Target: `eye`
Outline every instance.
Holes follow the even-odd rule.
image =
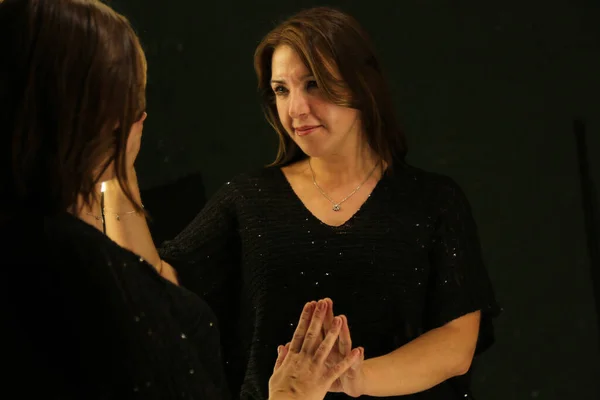
[[[317,82],[315,80],[311,80],[307,82],[307,89],[319,88],[318,87]]]
[[[287,91],[288,90],[284,87],[280,85],[273,87],[274,94],[275,93],[277,95],[282,95],[286,93]]]

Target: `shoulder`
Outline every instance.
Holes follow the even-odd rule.
[[[119,261],[124,259],[114,244],[99,231],[69,214],[65,213],[60,215],[50,216],[39,215],[27,220],[19,219],[19,226],[4,226],[2,230],[9,229],[12,234],[4,255],[7,259],[5,271],[9,282],[26,282],[28,286],[28,294],[34,302],[38,300],[50,305],[72,309],[70,303],[84,304],[95,307],[98,312],[104,312],[104,302],[113,297],[115,274],[111,265],[116,266]]]
[[[394,169],[389,178],[394,188],[421,198],[425,203],[433,203],[439,207],[457,202],[467,202],[466,196],[461,186],[454,178],[444,174],[427,170],[414,166],[406,164],[398,167]]]
[[[271,166],[265,166],[263,167],[255,168],[240,174],[236,175],[231,181],[235,184],[243,184],[254,183],[260,181],[271,181],[278,178],[281,174],[281,170],[279,167]]]
[[[246,207],[250,199],[263,199],[268,196],[281,190],[285,181],[280,169],[275,167],[262,167],[235,175],[221,184],[211,197],[210,195],[206,204],[201,211],[200,215],[204,217],[212,215],[225,215],[234,216],[239,213],[240,209]]]
[[[44,230],[43,239],[47,248],[44,255],[46,264],[51,264],[53,268],[58,268],[67,275],[71,275],[82,279],[82,283],[87,280],[91,285],[100,287],[114,279],[112,267],[136,260],[133,254],[121,247],[101,232],[70,214],[64,214],[44,218]]]
[[[44,217],[43,225],[44,229],[44,239],[52,252],[62,254],[66,257],[74,257],[72,258],[92,256],[101,251],[102,245],[105,238],[103,234],[70,214],[65,213],[57,215]]]
[[[255,191],[270,186],[281,184],[283,175],[279,167],[274,167],[268,166],[253,169],[236,175],[222,184],[219,192],[230,195],[240,194],[244,194]]]

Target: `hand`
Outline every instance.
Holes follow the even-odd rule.
[[[168,280],[175,285],[179,286],[178,278],[175,270],[170,264],[165,261],[161,260],[160,265],[159,272],[162,277]]]
[[[363,368],[364,362],[364,348],[359,347],[360,355],[350,368],[333,383],[329,391],[332,392],[343,392],[352,397],[358,397],[364,394],[365,380],[365,376]],[[351,352],[352,344],[347,317],[341,314],[342,324],[337,341],[334,347],[329,354],[325,362],[327,366],[334,365],[346,357]],[[322,335],[327,335],[333,327],[332,324],[334,319],[333,308],[333,301],[328,298],[325,301],[327,306]]]
[[[305,305],[300,320],[293,337],[292,341],[285,346],[279,346],[278,350],[279,354],[274,368],[274,372],[269,381],[269,400],[322,400],[335,380],[341,375],[355,362],[359,355],[359,350],[348,352],[348,356],[330,367],[325,366],[325,360],[336,342],[341,326],[341,318],[332,318],[331,328],[323,340],[321,334],[326,308],[325,301],[321,301],[317,304],[312,302]]]

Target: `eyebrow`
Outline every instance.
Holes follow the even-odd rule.
[[[280,84],[284,84],[286,83],[284,79],[280,78],[278,79],[272,79],[270,82],[271,84],[276,83]],[[301,80],[305,80],[309,78],[314,78],[313,74],[307,74],[302,77],[301,76]]]

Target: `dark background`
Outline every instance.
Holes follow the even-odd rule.
[[[369,31],[383,61],[409,141],[411,164],[454,177],[469,195],[478,222],[486,261],[504,312],[497,322],[497,344],[476,362],[475,394],[478,399],[599,399],[600,360],[598,322],[594,302],[591,262],[587,251],[575,138],[571,130],[574,117],[586,120],[590,165],[596,189],[600,181],[600,3],[596,1],[435,1],[431,0],[365,1],[259,1],[225,0],[204,3],[190,0],[125,0],[109,2],[129,17],[141,37],[149,61],[148,114],[138,172],[143,189],[159,195],[165,214],[180,218],[195,214],[202,207],[202,186],[192,179],[179,193],[163,186],[201,173],[207,197],[234,174],[266,164],[274,159],[277,137],[264,120],[258,102],[252,58],[256,44],[278,20],[308,6],[335,5],[353,14]]]

